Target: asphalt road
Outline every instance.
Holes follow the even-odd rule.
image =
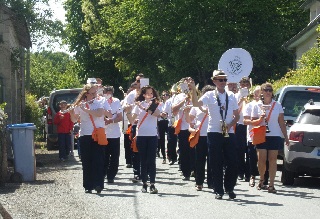
[[[157,158],[157,170],[156,183],[159,194],[141,193],[142,183],[131,183],[132,169],[125,166],[123,146],[122,148],[119,171],[114,183],[107,184],[101,194],[85,194],[82,185],[82,173],[81,164],[77,156],[73,159],[62,163],[58,161],[57,151],[37,157],[40,160],[49,155],[53,162],[43,161],[41,167],[37,167],[37,182],[14,184],[7,184],[6,189],[0,188],[0,202],[6,211],[14,218],[157,218],[161,219],[168,218],[248,218],[319,218],[320,213],[320,178],[302,178],[296,179],[294,186],[282,186],[280,180],[281,172],[278,170],[275,184],[278,194],[270,194],[265,191],[259,191],[255,188],[249,187],[248,182],[238,181],[235,191],[237,198],[230,201],[226,195],[220,200],[215,200],[213,191],[205,187],[202,191],[196,191],[194,178],[190,181],[183,181],[177,165],[162,164],[162,159]]]

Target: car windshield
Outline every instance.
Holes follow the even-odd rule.
[[[287,91],[285,95],[282,104],[284,111],[284,116],[288,116],[297,117],[303,108],[303,107],[311,98],[315,102],[320,102],[320,93],[316,92],[304,91]]]
[[[311,109],[303,112],[300,117],[298,123],[304,124],[319,125],[320,125],[320,109]]]
[[[62,99],[63,100],[67,101],[68,104],[72,104],[74,102],[78,95],[78,93],[62,93],[64,94],[59,94],[55,95],[54,99],[53,100],[53,107],[56,113],[57,112],[59,111],[59,103]]]

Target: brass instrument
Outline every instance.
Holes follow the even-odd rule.
[[[222,135],[225,137],[229,137],[228,131],[228,127],[226,122],[222,120],[220,120],[221,127],[222,131]]]
[[[265,105],[264,103],[264,99],[262,93],[261,95],[261,100],[263,104],[261,107],[262,110],[265,115],[266,115],[266,110],[270,109],[271,105]],[[270,133],[270,131],[268,125],[267,117],[265,116],[266,133]]]
[[[271,106],[269,105],[262,105],[262,108],[265,115],[267,109],[270,109]],[[269,130],[267,118],[265,117],[266,132],[266,133],[270,133],[270,130]]]

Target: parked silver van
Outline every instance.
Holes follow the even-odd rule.
[[[68,104],[72,104],[76,99],[80,92],[81,92],[82,88],[76,88],[72,89],[66,89],[56,90],[52,91],[49,97],[48,105],[46,115],[45,129],[47,134],[46,133],[46,137],[47,149],[50,150],[57,149],[58,147],[58,138],[57,129],[56,125],[53,124],[53,121],[54,117],[59,110],[59,103],[62,99],[63,100],[67,101]]]

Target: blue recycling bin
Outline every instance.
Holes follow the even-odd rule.
[[[23,181],[36,181],[36,164],[34,144],[34,130],[36,130],[36,126],[32,123],[23,123],[21,124],[14,124],[8,125],[8,129],[11,131],[12,135],[13,150],[14,158],[14,163],[15,171],[21,174],[23,178]]]

